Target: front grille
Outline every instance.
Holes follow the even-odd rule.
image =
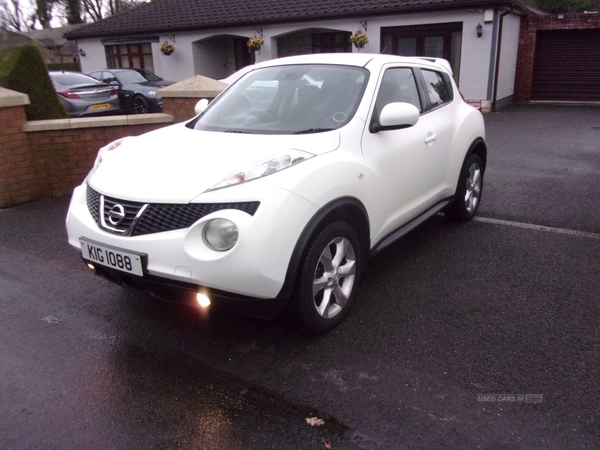
[[[148,204],[121,200],[104,196],[88,186],[87,191],[87,203],[89,211],[98,225],[105,230],[124,235],[137,236],[187,228],[203,217],[213,212],[226,209],[235,209],[243,211],[250,215],[254,215],[261,202],[214,203],[194,204]],[[110,221],[109,212],[118,205],[122,205],[124,217],[117,225]]]

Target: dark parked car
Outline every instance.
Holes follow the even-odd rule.
[[[70,117],[77,117],[101,115],[116,114],[121,112],[120,102],[115,87],[101,82],[87,75],[76,72],[62,71],[50,71],[49,75],[60,100]]]
[[[90,72],[89,75],[105,83],[113,85],[117,88],[122,107],[127,113],[138,114],[142,114],[158,112],[162,112],[162,99],[157,96],[157,90],[170,85],[175,82],[165,80],[146,70],[137,68],[135,69],[103,69]]]

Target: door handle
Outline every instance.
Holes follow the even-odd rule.
[[[437,139],[437,135],[435,134],[431,134],[431,133],[426,137],[424,142],[427,144],[429,144],[436,140]]]

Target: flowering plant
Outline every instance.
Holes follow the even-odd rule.
[[[159,49],[162,53],[166,54],[170,54],[174,52],[175,48],[175,46],[171,44],[167,41],[165,41],[160,44]]]
[[[247,44],[248,50],[251,52],[260,50],[260,49],[264,43],[264,41],[262,37],[257,37],[256,35],[248,39]]]
[[[360,30],[357,30],[352,36],[351,34],[350,40],[355,46],[356,47],[360,49],[364,47],[369,42],[368,37],[367,35]]]

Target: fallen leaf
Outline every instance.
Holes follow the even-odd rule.
[[[59,323],[63,321],[63,319],[57,317],[52,315],[40,319],[43,321],[50,324],[55,324]]]
[[[316,417],[311,417],[305,419],[308,424],[312,426],[320,426],[324,425],[324,421],[323,420]]]
[[[323,437],[321,439],[326,449],[330,450],[332,449],[332,445],[330,441],[327,438]]]

